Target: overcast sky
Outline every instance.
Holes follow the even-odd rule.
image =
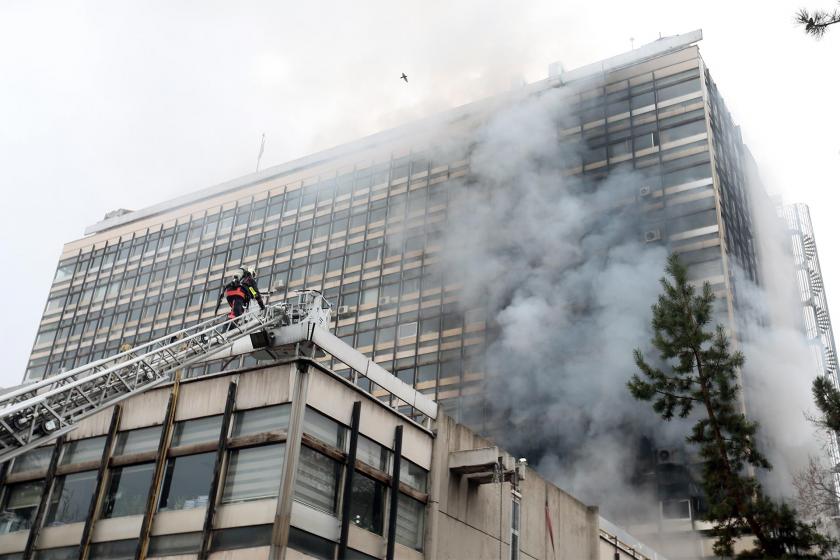
[[[840,73],[840,27],[818,42],[805,35],[791,21],[800,0],[744,1],[501,1],[201,2],[48,2],[4,0],[0,5],[0,187],[3,193],[0,252],[5,288],[0,344],[8,355],[0,376],[3,387],[20,382],[63,242],[81,237],[85,228],[116,207],[136,209],[254,171],[261,132],[267,137],[263,168],[507,89],[517,76],[532,82],[546,77],[548,64],[559,60],[569,69],[623,52],[659,37],[703,28],[701,53],[761,168],[768,187],[787,201],[811,204],[828,297],[840,321],[840,258],[832,242],[840,237],[837,190],[840,186]],[[808,0],[810,7],[832,7],[834,0]],[[408,85],[397,78],[403,71],[410,77]]]

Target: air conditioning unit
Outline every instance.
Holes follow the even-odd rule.
[[[682,454],[680,449],[670,448],[665,448],[656,450],[656,465],[667,465],[684,464]]]
[[[350,313],[350,307],[347,305],[342,305],[337,307],[337,315],[340,316],[344,316]]]
[[[649,243],[661,240],[661,233],[659,229],[653,229],[645,232],[644,237],[644,242]]]
[[[649,186],[641,186],[639,190],[639,196],[642,197],[647,197],[651,195],[652,193],[652,188]]]
[[[396,297],[383,296],[379,298],[379,305],[386,305],[398,302]]]

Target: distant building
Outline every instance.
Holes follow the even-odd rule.
[[[306,351],[286,359],[169,383],[87,418],[63,440],[36,449],[13,460],[5,475],[0,504],[0,558],[76,559],[193,558],[226,559],[450,559],[664,559],[637,540],[598,516],[597,508],[587,506],[540,477],[526,465],[436,409],[434,402],[400,383],[384,398],[377,398],[326,366],[339,358],[355,365],[352,378],[381,380],[385,371],[334,337],[324,335],[321,343],[295,339]],[[416,421],[396,411],[397,396],[416,405]]]
[[[781,213],[787,226],[790,237],[802,310],[805,333],[814,357],[815,371],[807,379],[818,376],[826,376],[838,387],[838,370],[837,351],[826,296],[813,227],[808,206],[804,204],[792,204],[781,207]],[[833,433],[830,438],[829,452],[833,465],[840,465],[840,446],[837,434]],[[840,473],[835,473],[835,485],[840,496]]]

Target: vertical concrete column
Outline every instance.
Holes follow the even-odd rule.
[[[403,426],[399,425],[395,428],[394,445],[394,450],[393,469],[391,481],[391,488],[388,531],[386,551],[386,560],[394,560],[395,543],[399,498],[400,473],[401,465],[401,456],[403,437]]]
[[[180,387],[180,372],[176,372],[174,383],[172,387],[161,433],[154,471],[147,499],[146,508],[138,538],[138,544],[135,553],[135,560],[144,560],[147,555],[150,535],[160,490],[161,482],[163,477],[167,459],[167,454],[171,440]]]
[[[590,560],[598,560],[600,556],[600,539],[599,541],[600,535],[599,510],[597,506],[588,506],[586,515],[587,519],[587,524],[589,531],[589,544],[590,552],[589,556]]]
[[[342,500],[340,534],[338,550],[338,560],[345,560],[348,546],[350,519],[350,510],[352,498],[352,485],[355,472],[355,468],[360,421],[361,401],[355,401],[353,405],[351,420],[351,430],[349,448],[345,463],[346,470]]]
[[[442,489],[448,487],[449,425],[446,420],[448,418],[441,413],[435,424],[434,437],[428,482],[428,502],[426,508],[426,526],[424,540],[424,548],[423,552],[425,560],[436,560],[438,543],[438,523],[440,515],[440,505]]]
[[[238,385],[235,381],[231,381],[228,387],[227,399],[224,411],[222,425],[220,429],[213,475],[209,492],[209,498],[202,530],[202,540],[198,556],[198,560],[204,560],[208,557],[212,528],[217,502],[220,498],[219,494],[222,472],[227,451],[227,443],[235,402]]]
[[[300,359],[296,362],[295,377],[292,395],[292,403],[286,447],[286,452],[283,477],[275,514],[270,555],[270,560],[284,560],[287,550],[296,473],[298,467],[303,426],[303,419],[305,410],[309,379],[309,362],[305,359]]]
[[[89,553],[91,538],[95,521],[98,516],[105,490],[105,476],[112,455],[113,443],[116,437],[121,419],[122,408],[119,404],[114,407],[99,466],[94,490],[89,507],[88,512],[80,542],[80,551],[79,556],[80,560],[87,560]]]
[[[52,492],[52,488],[65,437],[62,435],[57,440],[54,446],[50,462],[45,476],[44,487],[36,514],[29,533],[23,555],[24,560],[29,560],[33,557],[38,536],[48,509]]]

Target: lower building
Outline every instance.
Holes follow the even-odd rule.
[[[373,558],[432,559],[536,559],[663,558],[599,517],[597,508],[586,505],[540,477],[527,465],[443,414],[435,402],[399,380],[325,330],[312,328],[292,340],[280,340],[286,352],[253,367],[183,379],[177,374],[173,380],[82,420],[71,433],[12,460],[5,466],[0,507],[0,559],[128,558],[297,559]],[[337,360],[350,367],[351,374],[343,376],[326,367]]]

